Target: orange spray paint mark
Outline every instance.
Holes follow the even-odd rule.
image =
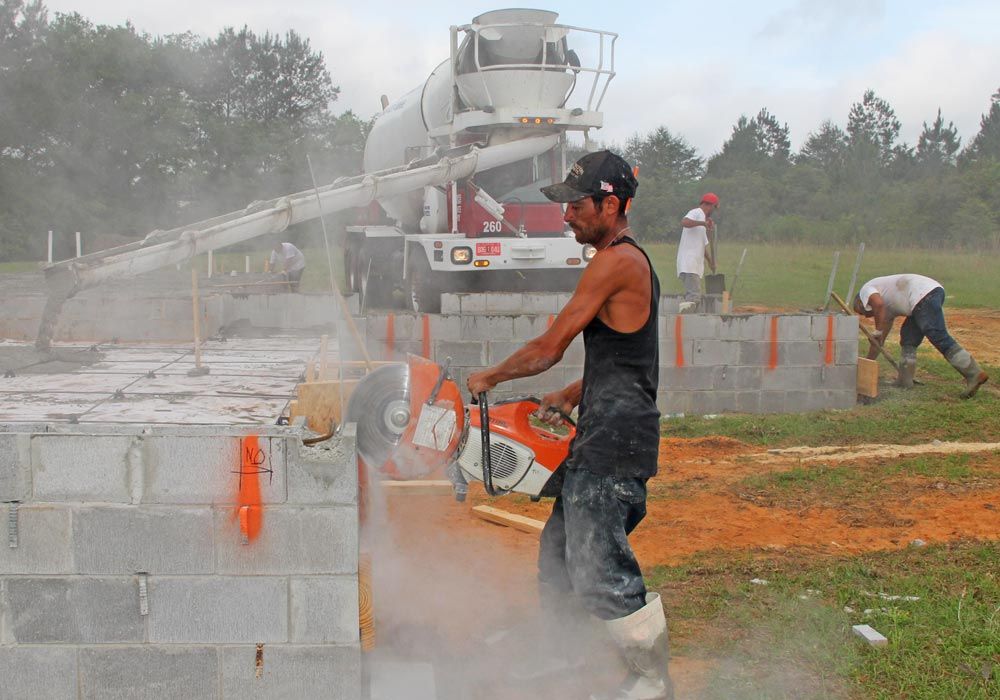
[[[428,359],[431,359],[431,340],[430,319],[428,315],[424,314],[422,317],[422,356]]]
[[[241,461],[239,472],[239,486],[237,516],[241,532],[248,543],[254,541],[260,533],[262,525],[262,510],[259,478],[261,473],[272,473],[266,462],[266,456],[259,446],[258,436],[251,435],[243,438],[240,443]]]
[[[393,313],[389,313],[387,316],[386,327],[386,359],[392,359],[395,354],[395,317]]]
[[[825,365],[832,365],[834,362],[834,315],[828,315],[827,322],[827,332],[825,344]]]
[[[771,318],[770,331],[770,351],[768,368],[772,370],[776,368],[778,364],[778,323],[779,319],[776,315]]]
[[[683,348],[683,318],[680,314],[675,317],[675,327],[674,331],[675,337],[675,365],[678,367],[683,367],[685,363]]]

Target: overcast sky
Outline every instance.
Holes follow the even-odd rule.
[[[988,0],[788,0],[762,3],[732,2],[599,2],[595,0],[538,3],[516,0],[511,5],[559,10],[561,23],[618,32],[615,77],[604,105],[606,127],[596,137],[613,142],[663,125],[686,138],[706,157],[719,150],[740,114],[751,116],[764,106],[790,127],[794,148],[826,118],[844,127],[850,106],[869,86],[892,105],[903,124],[902,137],[913,145],[925,121],[931,122],[940,106],[945,120],[955,121],[965,144],[975,135],[991,94],[1000,89],[1000,2]],[[272,0],[146,0],[46,0],[51,12],[77,12],[99,24],[120,24],[129,19],[138,29],[156,35],[190,31],[210,37],[226,26],[248,26],[256,32],[296,30],[324,54],[335,84],[342,88],[335,111],[353,110],[365,119],[378,111],[379,94],[393,99],[422,83],[432,69],[448,56],[448,26],[467,23],[478,13],[507,6],[502,2],[296,0],[283,2]]]

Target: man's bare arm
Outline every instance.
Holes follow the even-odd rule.
[[[874,292],[870,297],[868,303],[872,310],[876,329],[875,336],[879,344],[870,343],[867,359],[876,359],[879,352],[879,346],[884,344],[891,331],[895,317],[884,302],[880,294]]]
[[[707,220],[703,220],[691,219],[685,216],[682,220],[682,226],[685,228],[689,228],[707,226]]]
[[[527,343],[498,365],[469,376],[468,388],[474,395],[481,391],[488,390],[502,382],[538,374],[550,368],[558,362],[571,342],[597,315],[610,297],[626,284],[619,273],[620,265],[615,255],[597,255],[584,271],[573,296],[545,333]]]

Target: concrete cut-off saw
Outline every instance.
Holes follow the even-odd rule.
[[[377,470],[383,478],[403,480],[425,478],[442,468],[453,485],[457,500],[464,500],[469,481],[481,481],[490,496],[515,492],[527,494],[534,500],[559,492],[553,476],[567,455],[576,428],[569,416],[561,413],[565,426],[560,430],[538,420],[539,398],[521,397],[499,401],[490,406],[485,391],[466,406],[458,385],[449,374],[449,360],[443,365],[411,354],[405,363],[386,365],[371,372],[355,387],[348,404],[346,420],[357,424],[357,453],[366,468]]]

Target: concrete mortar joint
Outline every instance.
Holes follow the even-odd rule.
[[[8,530],[8,546],[13,549],[18,547],[19,542],[18,531],[18,501],[8,503],[8,516],[7,520]]]
[[[139,607],[140,616],[148,616],[149,612],[148,597],[148,574],[145,572],[139,572],[137,575],[138,579]]]

